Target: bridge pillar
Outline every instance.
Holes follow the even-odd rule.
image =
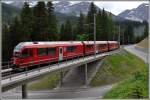
[[[26,99],[27,97],[27,84],[22,84],[22,99]]]
[[[87,62],[85,65],[85,72],[84,70],[85,74],[85,85],[88,85],[88,77],[87,66]]]
[[[63,84],[63,70],[61,68],[60,73],[60,88]]]

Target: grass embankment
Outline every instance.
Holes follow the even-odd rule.
[[[41,79],[35,82],[34,82],[28,86],[28,89],[31,90],[46,90],[55,88],[58,84],[60,78],[60,74],[59,71],[55,71],[57,72],[54,72],[50,74],[45,76]]]
[[[99,69],[94,79],[92,80],[91,85],[92,86],[97,86],[109,84],[118,83],[103,97],[106,98],[148,98],[148,69],[147,65],[145,65],[143,61],[135,56],[125,51],[123,51],[119,54],[117,54],[110,56],[109,56],[105,59],[103,64]]]
[[[144,48],[148,48],[148,37],[146,38],[136,45]]]

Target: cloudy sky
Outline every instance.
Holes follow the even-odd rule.
[[[123,11],[128,9],[132,9],[137,7],[141,4],[144,3],[148,3],[148,0],[146,1],[95,1],[93,0],[95,5],[96,5],[101,8],[103,8],[108,11],[116,15],[117,15]],[[72,2],[73,4],[81,2],[82,1],[72,1],[70,0],[71,4]],[[2,0],[8,3],[12,2],[13,0]],[[27,1],[35,1],[33,0],[24,0]],[[55,3],[59,2],[57,1],[53,2]],[[69,1],[69,0],[65,0],[68,1]],[[84,0],[87,1],[89,0]],[[61,1],[63,0],[59,0]],[[89,2],[91,2],[90,0]],[[14,0],[15,1],[17,0]]]
[[[111,12],[116,15],[117,15],[123,11],[127,9],[132,9],[137,7],[141,4],[144,3],[148,3],[148,1],[114,1],[100,2],[95,1],[94,3],[101,8],[105,8],[106,10]]]
[[[94,4],[103,9],[103,8],[108,11],[116,15],[117,15],[123,11],[128,9],[132,9],[137,7],[141,4],[144,3],[148,3],[148,0],[146,1],[114,1],[116,0],[112,1],[96,1],[92,0],[94,1]],[[76,3],[80,1],[74,1],[76,2],[72,1],[72,3]]]

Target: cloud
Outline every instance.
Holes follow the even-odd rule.
[[[5,0],[1,1],[7,4],[10,4],[14,2],[12,1],[3,1]]]
[[[117,15],[123,11],[128,9],[132,9],[137,7],[141,4],[144,3],[148,3],[148,1],[94,1],[94,4],[101,8],[103,8],[108,11],[113,13],[113,14]]]
[[[99,7],[99,8],[103,9],[104,7],[105,10],[110,12],[116,15],[117,15],[125,10],[130,9],[136,8],[137,7],[141,4],[144,3],[148,3],[148,1],[93,1],[85,0],[85,2],[95,2],[93,3]],[[1,0],[4,2],[8,4],[12,3],[14,1],[19,1],[17,0]],[[74,4],[78,3],[83,1],[69,1],[73,4]],[[53,1],[53,3],[57,3],[59,1],[55,0],[57,1]],[[31,1],[37,1],[35,0],[28,0]],[[28,1],[26,0],[21,0],[24,1]],[[47,1],[49,0],[44,0]]]

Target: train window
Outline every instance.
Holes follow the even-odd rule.
[[[33,55],[33,53],[32,49],[29,49],[29,56],[32,57]]]
[[[99,44],[99,48],[105,48],[106,46],[106,44]]]
[[[47,48],[47,55],[55,55],[56,53],[56,48]]]
[[[76,46],[71,46],[67,47],[67,52],[74,52],[76,50]]]
[[[47,55],[46,50],[46,48],[38,48],[38,55],[41,56]]]
[[[19,52],[14,52],[13,55],[15,57],[19,57],[20,56]]]
[[[86,45],[86,47],[90,49],[93,48],[93,45]]]
[[[62,48],[60,48],[60,52],[58,53],[62,54]]]
[[[21,57],[23,58],[30,57],[28,56],[32,57],[33,55],[33,53],[31,49],[24,49],[22,52],[22,53]]]
[[[22,53],[22,56],[20,57],[24,58],[28,57],[29,51],[29,49],[24,49]]]

